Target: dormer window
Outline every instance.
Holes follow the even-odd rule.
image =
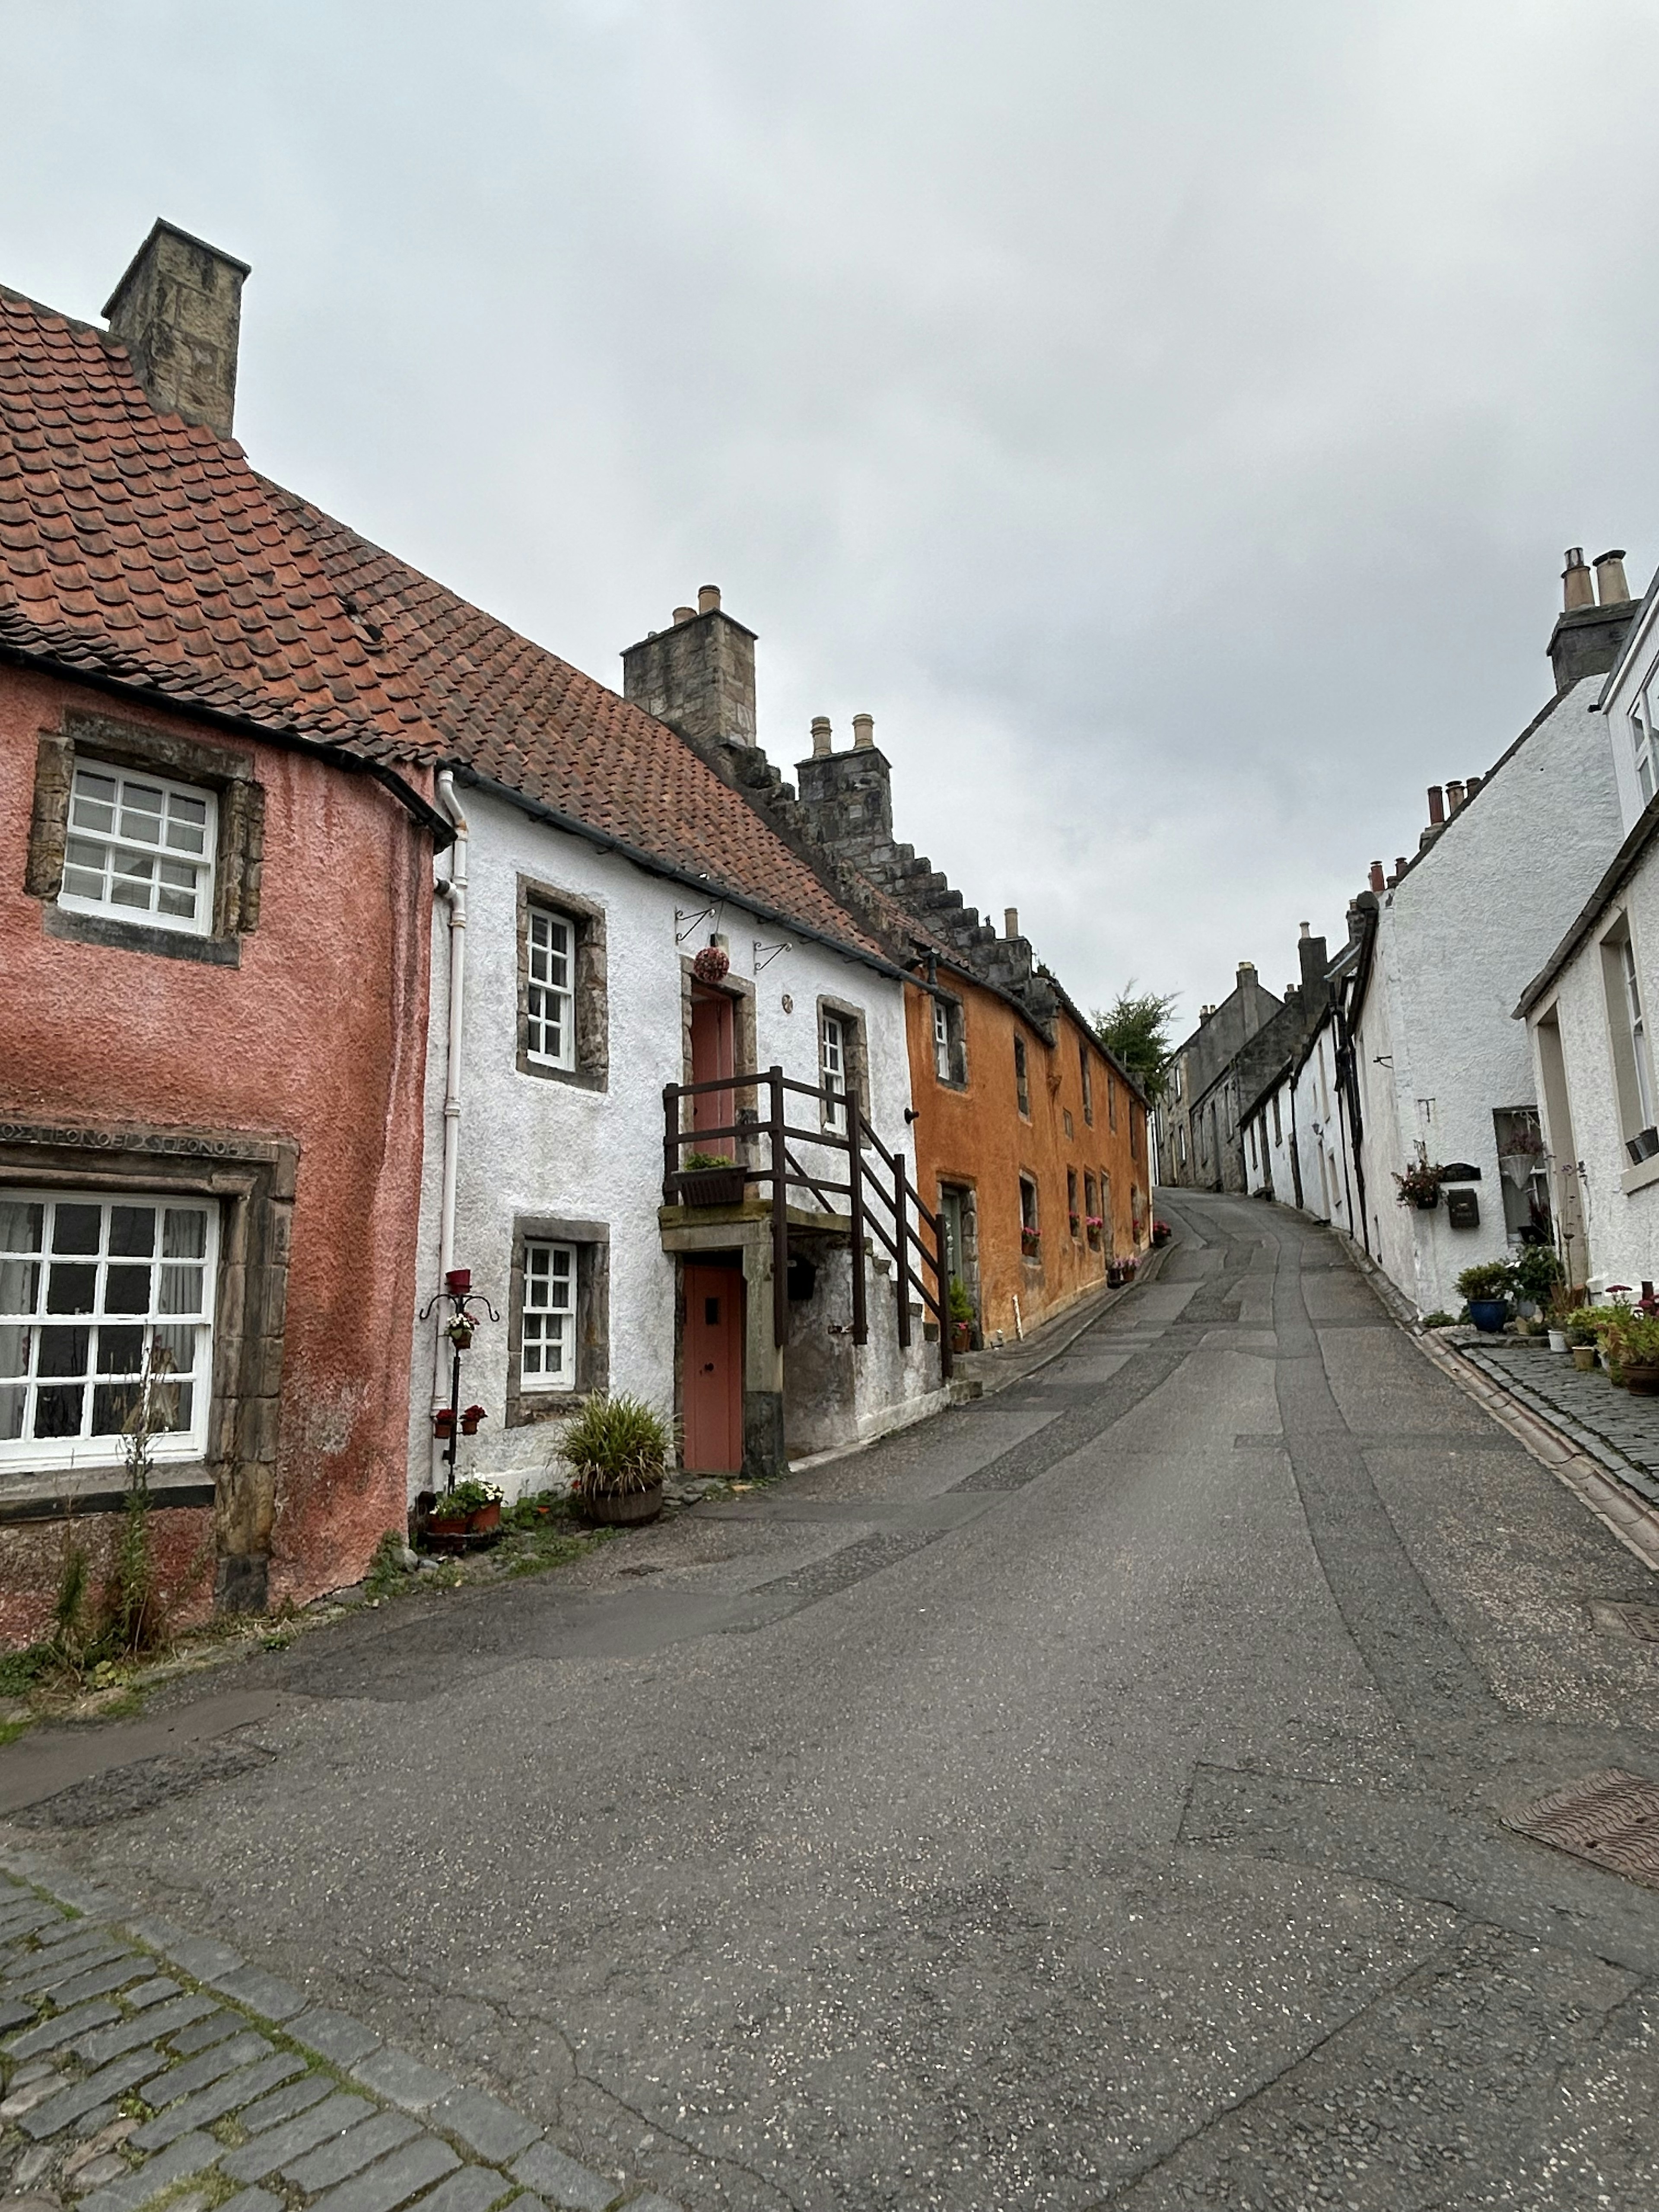
[[[204,936],[212,930],[215,852],[218,836],[216,796],[208,790],[89,762],[75,767],[58,903],[71,910],[140,921],[155,927]]]

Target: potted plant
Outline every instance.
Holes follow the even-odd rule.
[[[1395,1174],[1398,1202],[1427,1211],[1437,1209],[1443,1175],[1443,1169],[1419,1159],[1412,1163],[1404,1172]]]
[[[1604,1358],[1607,1360],[1609,1373],[1634,1395],[1659,1395],[1659,1318],[1628,1308],[1621,1312],[1617,1320],[1606,1323],[1601,1333]]]
[[[586,1520],[605,1525],[631,1525],[653,1520],[661,1511],[666,1462],[672,1443],[672,1425],[642,1399],[626,1394],[595,1394],[587,1398],[565,1428],[557,1451],[570,1470],[570,1496],[574,1507]]]
[[[722,1206],[742,1203],[747,1179],[744,1168],[727,1156],[694,1151],[685,1153],[675,1182],[680,1204],[696,1206]]]
[[[478,1540],[492,1539],[501,1528],[502,1492],[499,1486],[480,1478],[469,1478],[437,1494],[427,1515],[424,1534],[432,1549],[458,1553],[472,1547]]]
[[[1152,1240],[1153,1246],[1160,1248],[1169,1243],[1172,1234],[1170,1224],[1164,1220],[1156,1219],[1152,1224]]]
[[[1549,1310],[1565,1281],[1565,1271],[1559,1258],[1551,1245],[1538,1241],[1524,1243],[1513,1266],[1513,1284],[1518,1297],[1540,1310]]]
[[[952,1278],[949,1285],[948,1302],[951,1328],[951,1343],[953,1352],[964,1353],[971,1349],[975,1316],[973,1302],[960,1279]]]
[[[1513,1271],[1510,1263],[1497,1261],[1475,1264],[1463,1270],[1456,1279],[1456,1288],[1468,1303],[1470,1318],[1476,1328],[1485,1333],[1496,1334],[1502,1330],[1508,1313],[1508,1296],[1513,1282]]]
[[[1619,1318],[1616,1309],[1581,1305],[1569,1311],[1564,1322],[1574,1368],[1581,1371],[1592,1371],[1596,1363],[1600,1331],[1608,1322]]]
[[[1021,1243],[1022,1257],[1030,1260],[1036,1260],[1041,1256],[1041,1232],[1036,1227],[1023,1226],[1021,1231]]]
[[[1103,1217],[1099,1215],[1087,1215],[1085,1224],[1088,1243],[1091,1249],[1100,1249],[1104,1224]]]

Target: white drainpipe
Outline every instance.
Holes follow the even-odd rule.
[[[455,798],[453,773],[447,768],[438,772],[436,799],[455,828],[448,878],[436,887],[449,908],[448,1006],[440,1228],[439,1291],[453,1265],[455,1218],[460,1130],[463,1019],[465,988],[468,823]],[[443,1354],[447,1340],[443,1333],[444,1314],[439,1310],[434,1393],[434,1407],[449,1403],[449,1376]]]

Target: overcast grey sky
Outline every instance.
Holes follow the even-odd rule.
[[[1413,849],[1427,783],[1485,769],[1543,700],[1563,547],[1625,545],[1639,588],[1657,551],[1659,7],[1645,0],[0,0],[0,282],[91,319],[158,212],[249,260],[237,428],[255,464],[611,684],[620,649],[711,580],[759,636],[762,739],[786,768],[805,751],[810,716],[871,711],[893,763],[898,829],[988,913],[1009,904],[1077,998],[1100,1004],[1126,979],[1182,992],[1184,1020],[1249,957],[1273,989],[1291,975],[1298,920],[1335,935],[1369,861]]]

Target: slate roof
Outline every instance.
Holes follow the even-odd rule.
[[[239,444],[154,410],[118,340],[0,287],[0,647],[182,707],[229,716],[281,738],[326,744],[374,763],[464,766],[669,868],[789,919],[867,957],[887,958],[878,938],[848,915],[815,867],[669,729],[622,697],[252,470]]]

